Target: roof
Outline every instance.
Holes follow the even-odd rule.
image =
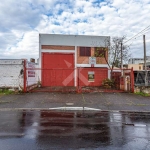
[[[56,34],[39,34],[39,41],[41,45],[59,45],[64,46],[62,45],[67,46],[81,46],[98,47],[104,47],[106,46],[105,42],[106,40],[110,41],[110,36],[103,36],[87,35],[72,35]]]

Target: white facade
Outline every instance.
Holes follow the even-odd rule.
[[[24,88],[24,60],[20,59],[2,59],[4,60],[0,60],[0,88],[5,88],[16,89],[23,90]],[[38,73],[36,73],[35,68],[35,64],[27,61],[26,64],[26,68],[30,68],[26,70],[26,87],[30,86],[37,83],[38,79]]]
[[[128,64],[135,64],[144,63],[144,59],[142,58],[131,58],[130,60],[129,58]]]
[[[144,58],[130,58],[128,62],[128,64],[137,64],[144,63]],[[150,62],[150,56],[147,56],[146,59],[147,62]]]
[[[10,60],[10,59],[8,60],[0,60],[0,88],[4,87],[13,88],[19,88],[19,89],[23,88],[23,64],[24,64],[23,60],[19,59],[20,60],[14,59]]]

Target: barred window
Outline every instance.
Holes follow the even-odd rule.
[[[95,54],[94,52],[95,56],[96,57],[105,57],[106,53],[106,51],[104,47],[95,47]]]
[[[91,47],[80,47],[80,56],[91,56]]]

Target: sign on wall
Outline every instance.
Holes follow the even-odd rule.
[[[91,68],[92,66],[93,68],[96,63],[96,57],[89,57],[89,64],[91,64]]]
[[[89,71],[88,74],[88,81],[94,81],[94,71]]]
[[[34,63],[28,62],[27,63],[28,73],[28,77],[35,77],[35,67]]]
[[[37,83],[37,74],[35,68],[35,63],[27,61],[26,64],[27,72],[26,76],[27,74],[27,80],[26,78],[27,82],[27,87],[33,85]]]
[[[89,57],[89,64],[94,64],[95,66],[96,62],[96,57]]]

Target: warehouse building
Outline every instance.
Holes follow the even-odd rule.
[[[52,86],[78,86],[79,84],[83,86],[100,86],[103,80],[109,77],[107,61],[105,60],[108,60],[107,42],[108,44],[110,40],[110,36],[98,36],[76,35],[69,35],[49,34],[39,34],[39,61],[40,77],[41,83],[43,87]]]

